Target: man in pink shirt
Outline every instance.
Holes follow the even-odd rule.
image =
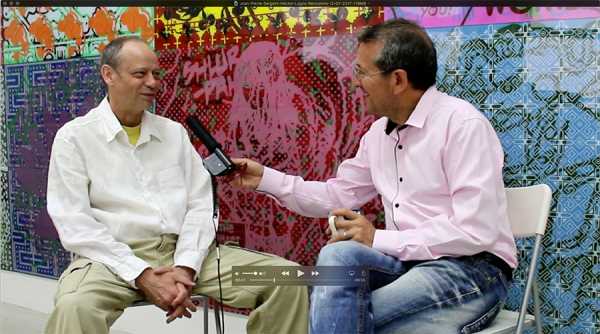
[[[362,138],[356,156],[343,162],[335,177],[324,182],[306,181],[297,176],[286,175],[247,159],[233,159],[240,169],[233,184],[267,193],[291,210],[310,217],[327,217],[329,213],[341,217],[336,224],[338,232],[332,234],[329,244],[321,250],[317,265],[352,266],[368,267],[370,275],[368,287],[316,286],[311,298],[310,328],[312,333],[471,333],[486,327],[503,306],[512,273],[517,264],[515,243],[508,222],[502,173],[503,150],[494,130],[486,118],[468,102],[439,92],[435,87],[437,64],[435,47],[426,32],[413,22],[400,19],[367,28],[360,33],[353,83],[365,92],[368,112],[380,117]],[[353,212],[378,194],[384,204],[386,228],[378,231],[364,216]]]

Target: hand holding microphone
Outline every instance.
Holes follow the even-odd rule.
[[[206,168],[212,176],[220,176],[230,174],[235,168],[233,163],[226,154],[222,151],[221,146],[210,134],[206,128],[193,116],[188,116],[186,120],[187,125],[189,126],[194,135],[200,139],[208,150],[210,154],[203,161]]]
[[[233,186],[245,188],[251,190],[256,190],[262,179],[264,171],[264,166],[250,159],[242,158],[233,158],[232,160],[234,164],[236,169],[231,182]]]

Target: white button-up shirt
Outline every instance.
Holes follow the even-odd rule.
[[[128,244],[135,241],[172,233],[179,235],[174,258],[174,264],[190,267],[198,272],[201,265],[215,236],[212,220],[212,197],[210,177],[181,124],[148,112],[143,115],[140,137],[135,146],[130,144],[126,134],[106,99],[85,115],[66,123],[57,133],[52,148],[48,177],[47,208],[65,249],[106,265],[116,274],[133,285],[133,281],[150,264],[135,256]]]

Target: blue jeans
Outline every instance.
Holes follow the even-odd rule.
[[[344,333],[412,333],[426,334],[473,333],[486,327],[502,308],[507,295],[508,281],[504,274],[483,255],[467,256],[452,258],[448,257],[429,261],[402,261],[354,241],[342,241],[328,245],[321,250],[317,265],[322,266],[357,266],[369,268],[369,282],[364,287],[334,286],[315,286],[311,296],[310,323],[310,332],[314,334]]]

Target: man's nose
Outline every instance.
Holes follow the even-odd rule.
[[[155,74],[150,73],[147,77],[146,82],[145,82],[147,86],[153,88],[153,89],[157,89],[160,85],[160,79],[155,78],[154,75]]]

